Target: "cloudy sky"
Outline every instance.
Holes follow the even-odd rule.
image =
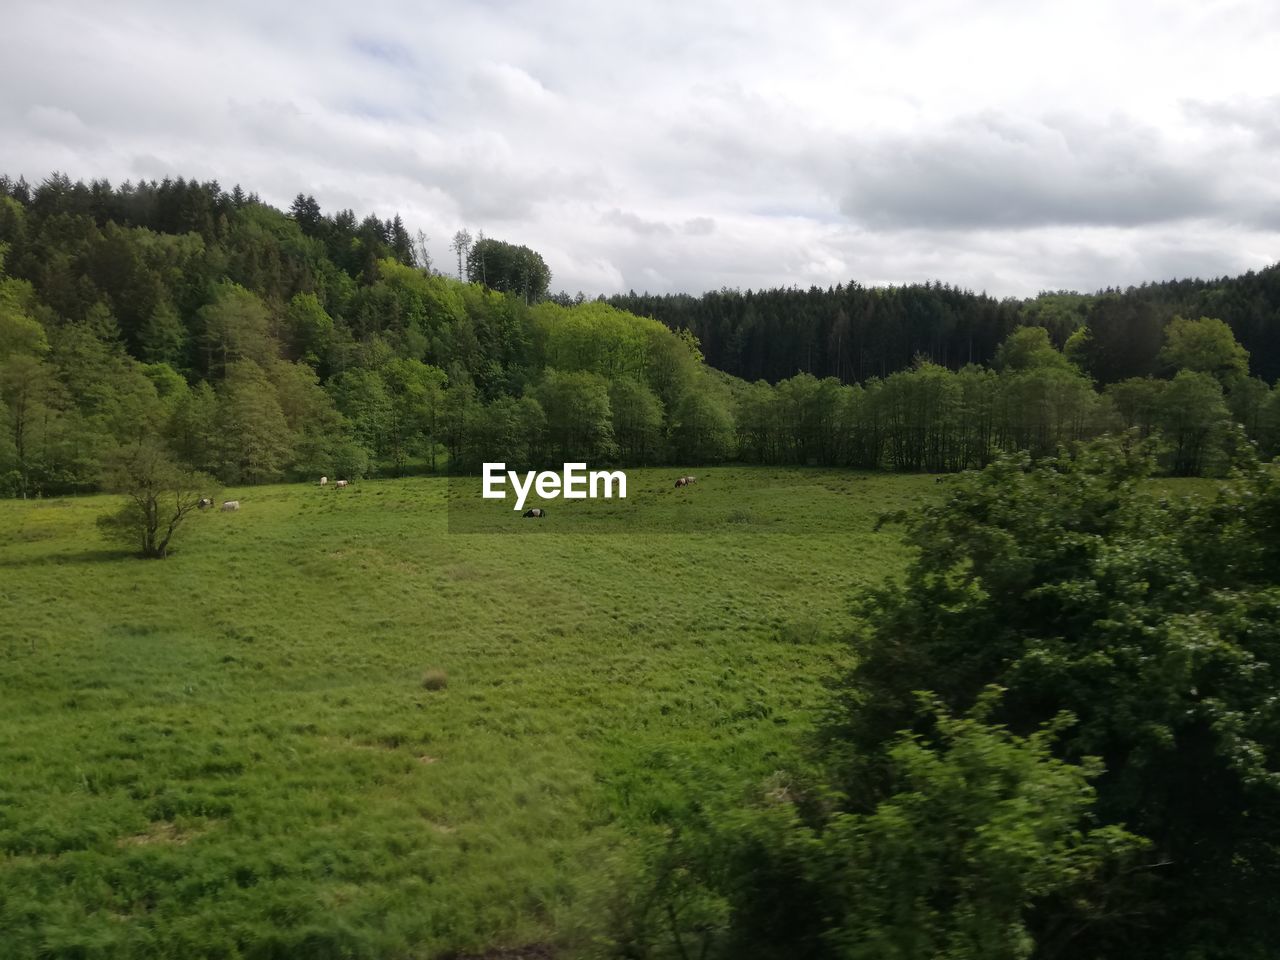
[[[183,176],[241,184],[284,207],[298,191],[314,194],[324,208],[402,215],[411,229],[424,229],[439,267],[453,264],[447,241],[459,227],[535,247],[553,269],[553,289],[677,291],[858,282],[880,284],[940,279],[1002,296],[1241,272],[1280,260],[1280,6],[1272,0],[1068,0],[897,0],[893,2],[620,2],[220,3],[8,0],[0,33],[0,171],[37,181],[52,171],[118,180]]]

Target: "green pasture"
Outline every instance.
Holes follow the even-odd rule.
[[[695,487],[671,490],[676,470],[629,470],[629,501],[550,502],[546,521],[523,520],[506,505],[470,495],[465,481],[423,478],[361,482],[344,491],[297,484],[229,490],[242,510],[197,514],[168,561],[133,560],[99,538],[93,521],[113,505],[110,497],[0,503],[0,958],[170,957],[428,957],[539,943],[569,956],[590,952],[635,834],[694,783],[742,790],[785,765],[822,700],[822,681],[844,662],[851,596],[903,568],[905,553],[893,529],[873,530],[878,516],[940,495],[932,477],[768,468],[699,470]],[[429,670],[446,672],[445,687],[423,681]]]

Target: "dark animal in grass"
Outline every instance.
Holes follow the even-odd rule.
[[[689,481],[687,477],[681,477],[676,480],[674,486],[675,488],[679,488],[684,487],[688,485]]]
[[[545,510],[541,508],[531,508],[522,515],[523,518],[545,518]]]
[[[213,505],[213,500],[210,498],[201,498],[198,503],[198,508],[202,510],[210,509]]]

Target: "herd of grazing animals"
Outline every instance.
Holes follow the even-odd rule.
[[[240,509],[240,500],[229,500],[223,502],[221,506],[221,512],[234,512]],[[204,497],[199,499],[197,506],[202,511],[210,509],[214,506],[214,502],[212,498]],[[340,489],[349,486],[349,480],[337,480],[334,485]],[[319,481],[319,485],[323,487],[328,485],[329,481],[327,476],[322,476]]]
[[[522,514],[522,518],[533,518],[538,519],[545,518],[547,512],[542,508],[532,508]],[[697,478],[693,476],[682,476],[675,481],[675,488],[686,487],[696,482]],[[240,504],[239,500],[223,501],[221,508],[223,512],[239,511]],[[199,499],[198,507],[201,511],[212,508],[214,501],[208,497]],[[350,485],[348,480],[339,479],[335,481],[334,486],[338,489],[342,489]],[[324,487],[330,482],[327,476],[320,476],[319,481],[319,486]]]

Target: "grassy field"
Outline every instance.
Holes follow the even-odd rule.
[[[93,520],[112,505],[102,497],[0,505],[0,957],[421,957],[543,943],[573,955],[588,949],[612,885],[627,871],[630,837],[692,782],[740,789],[782,766],[821,699],[821,680],[839,666],[851,595],[901,568],[906,556],[893,531],[873,532],[877,515],[938,495],[933,479],[771,468],[702,470],[695,488],[670,490],[675,471],[631,471],[628,502],[551,503],[547,521],[532,521],[437,478],[362,482],[345,491],[298,485],[239,489],[240,513],[196,515],[173,557],[163,562],[129,559],[99,539]]]

